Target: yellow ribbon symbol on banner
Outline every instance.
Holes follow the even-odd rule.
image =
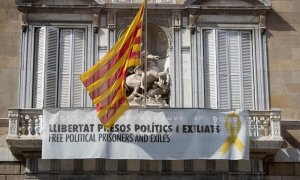
[[[220,151],[222,154],[222,155],[226,154],[230,147],[234,144],[241,153],[244,148],[245,147],[241,140],[238,138],[238,134],[240,130],[241,126],[240,116],[234,112],[231,113],[229,113],[226,117],[225,124],[225,128],[226,126],[228,136],[223,145],[221,146]],[[236,122],[232,124],[231,121],[232,117],[236,119]]]

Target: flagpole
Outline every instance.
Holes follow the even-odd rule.
[[[148,48],[147,45],[147,0],[145,0],[144,14],[145,20],[145,27],[144,25],[145,29],[145,43],[144,41],[145,46],[143,47],[145,47],[144,52],[145,50],[144,63],[144,77],[145,75],[144,84],[144,107],[147,107],[147,102],[146,104],[147,98],[147,54],[148,56],[147,51],[148,53],[147,48]]]

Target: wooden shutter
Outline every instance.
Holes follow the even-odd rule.
[[[222,109],[229,109],[230,107],[230,102],[229,98],[230,93],[229,80],[229,71],[228,52],[227,31],[218,31],[218,92],[219,108]]]
[[[33,107],[36,108],[42,108],[43,106],[44,83],[45,54],[46,42],[46,28],[44,27],[42,28],[41,28],[36,31],[35,42],[35,49],[34,68],[34,73],[33,92]]]
[[[252,69],[252,54],[251,37],[251,33],[246,31],[241,31],[241,58],[242,68],[242,72],[243,94],[242,92],[243,100],[243,109],[247,109],[248,110],[253,109],[253,88]]]
[[[215,37],[215,31],[213,30],[205,30],[203,34],[203,42],[204,50],[203,48],[204,62],[204,71],[205,91],[205,107],[209,108],[213,108],[216,109],[217,107],[216,78],[216,58]]]
[[[85,48],[84,44],[85,44],[84,34],[84,30],[74,30],[73,47],[73,64],[72,83],[72,97],[71,99],[72,107],[82,107],[83,105],[83,86],[80,80],[80,76],[83,72],[84,63],[85,55]]]
[[[33,97],[33,107],[37,108],[50,107],[56,107],[57,91],[57,72],[58,50],[58,29],[50,27],[42,27],[36,31],[35,51],[34,74]]]
[[[229,38],[229,51],[230,69],[230,73],[231,93],[231,99],[232,107],[230,108],[236,109],[240,109],[241,107],[241,102],[240,104],[241,96],[241,90],[240,71],[240,53],[239,36],[239,32],[237,31],[230,31],[228,32]]]
[[[206,30],[203,34],[203,53],[204,59],[205,103],[205,107],[209,108],[232,109],[253,109],[253,87],[252,56],[251,31],[235,31],[217,30],[217,35],[215,40],[215,30]]]
[[[71,83],[70,78],[71,72],[72,46],[72,30],[70,29],[62,29],[60,33],[60,50],[59,71],[59,106],[62,107],[70,107],[70,101],[71,87]]]
[[[57,28],[49,27],[47,27],[47,38],[46,49],[45,78],[45,87],[44,91],[45,93],[44,98],[45,98],[44,102],[44,106],[47,107],[56,107],[57,105],[57,79],[58,59],[58,44],[59,32]]]

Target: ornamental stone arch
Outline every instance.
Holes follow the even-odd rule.
[[[160,59],[163,59],[163,63],[162,61],[160,65],[165,64],[164,67],[169,69],[170,63],[165,61],[169,61],[170,53],[170,49],[172,45],[173,41],[173,36],[171,27],[161,26],[156,23],[152,21],[148,22],[148,45],[148,52],[153,55],[156,55],[160,57]],[[131,21],[127,20],[129,21],[123,22],[121,23],[118,28],[117,33],[117,39],[119,39],[123,33],[124,31]],[[142,40],[143,42],[144,40],[144,34]],[[160,68],[162,68],[161,70],[165,70],[161,66]]]
[[[149,53],[153,53],[163,57],[165,57],[169,55],[169,50],[172,45],[173,40],[173,36],[171,27],[168,27],[160,25],[152,21],[148,22],[148,49]],[[117,39],[119,39],[131,21],[127,20],[127,21],[120,22],[117,29]],[[159,44],[158,39],[156,38],[160,38],[162,44]],[[162,49],[157,48],[160,46],[163,46]],[[155,46],[153,44],[159,45],[157,47],[153,47]],[[143,35],[143,40],[145,39]]]
[[[143,79],[143,75],[139,75],[136,68],[130,72],[127,72],[127,77],[126,82],[128,99],[131,106],[142,106],[145,100],[149,106],[169,106],[170,76],[170,49],[172,42],[171,30],[165,26],[160,26],[150,20],[147,25],[147,50],[148,54],[147,59],[147,67],[145,64],[144,60],[146,59],[142,58],[143,64],[141,68],[147,78]],[[131,21],[125,20],[127,21],[121,21],[117,29],[117,39],[119,39]],[[147,98],[144,98],[144,87],[142,87],[144,84],[143,80],[147,80]],[[144,31],[143,32],[142,42],[146,41],[145,40]],[[141,83],[136,83],[137,81],[141,81]],[[138,86],[142,86],[140,87],[136,88]]]

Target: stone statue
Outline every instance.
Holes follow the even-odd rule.
[[[160,101],[161,99],[166,100],[168,97],[165,95],[169,95],[169,89],[170,91],[169,84],[169,78],[167,73],[166,79],[164,79],[161,77],[159,77],[159,80],[154,82],[151,89],[149,89],[147,95],[150,101],[151,100]]]
[[[152,106],[166,106],[167,104],[169,93],[169,87],[170,81],[168,69],[167,71],[160,71],[158,64],[157,66],[157,61],[159,61],[159,56],[155,56],[147,53],[147,61],[146,74],[144,70],[145,66],[137,67],[133,70],[134,73],[126,77],[126,86],[129,92],[131,92],[128,98],[129,104],[138,106],[143,105],[143,101],[147,100],[147,105]],[[144,51],[142,54],[142,58],[143,60],[146,53]],[[147,91],[147,98],[144,97],[144,91]],[[146,90],[144,86],[146,80],[147,88]]]
[[[136,67],[134,70],[134,74],[132,74],[126,77],[126,83],[125,83],[127,88],[133,89],[132,93],[127,97],[128,101],[136,100],[141,98],[145,96],[138,92],[140,92],[140,91],[142,79],[143,74],[144,74],[143,70],[139,67]]]

